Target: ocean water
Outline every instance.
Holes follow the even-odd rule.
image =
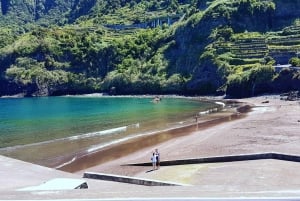
[[[215,103],[202,102],[190,99],[178,98],[163,98],[159,103],[154,103],[150,97],[113,97],[91,96],[65,96],[63,97],[15,98],[4,98],[0,99],[0,154],[43,165],[54,167],[58,167],[67,161],[74,160],[78,154],[96,151],[108,145],[140,135],[182,125],[193,121],[193,117],[200,112],[206,111],[211,108],[216,107]]]

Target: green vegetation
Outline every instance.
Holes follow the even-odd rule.
[[[25,1],[21,3],[1,1],[0,24],[2,28],[0,32],[0,95],[23,93],[28,96],[37,96],[102,92],[114,94],[167,94],[171,93],[191,95],[225,93],[230,96],[243,97],[268,92],[279,92],[289,90],[300,89],[299,72],[289,71],[284,73],[276,72],[272,66],[276,63],[285,64],[290,63],[294,66],[299,66],[298,54],[300,47],[300,24],[298,20],[300,4],[296,1],[289,1],[285,4],[278,0],[163,0],[159,1],[133,0],[54,0],[43,0],[39,1]],[[286,84],[286,88],[280,86]]]
[[[294,57],[290,59],[289,62],[292,66],[297,67],[299,67],[300,65],[300,59],[298,57]]]
[[[228,77],[227,86],[227,92],[233,96],[238,97],[253,96],[258,94],[267,92],[270,90],[270,86],[269,86],[273,79],[275,74],[275,69],[271,66],[264,66],[258,65],[256,66],[251,68],[251,69],[239,74],[233,74]]]

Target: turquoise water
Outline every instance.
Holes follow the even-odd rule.
[[[64,161],[66,157],[72,157],[81,151],[94,150],[102,147],[107,144],[132,136],[138,135],[142,133],[160,130],[180,125],[188,121],[192,121],[193,116],[199,112],[216,106],[213,103],[201,102],[189,99],[177,98],[163,98],[161,102],[157,103],[152,103],[152,98],[127,97],[67,96],[65,97],[55,97],[4,99],[0,99],[0,154],[2,154],[28,161],[43,164],[55,163],[52,161]]]

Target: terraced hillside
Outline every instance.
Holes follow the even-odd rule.
[[[269,51],[269,56],[270,56],[275,59],[277,63],[282,64],[287,64],[290,58],[295,57],[297,57],[300,50],[300,25],[295,25],[286,28],[282,31],[267,38],[267,42]]]
[[[235,58],[239,58],[246,59],[246,58],[251,59],[263,58],[268,52],[268,49],[265,40],[265,38],[261,37],[259,38],[239,39],[237,42],[236,40],[234,44],[231,48],[231,53],[235,55]]]
[[[228,61],[230,65],[246,65],[258,63],[264,63],[267,57],[269,59],[274,59],[277,64],[288,64],[291,58],[299,56],[300,52],[300,25],[294,25],[288,27],[281,31],[275,32],[268,32],[267,34],[251,33],[235,34],[227,41],[219,42],[215,42],[214,45],[218,54],[220,55],[229,53]]]
[[[292,59],[296,64],[300,46],[300,24],[299,20],[300,0],[138,0],[49,0],[29,1],[21,0],[19,1],[1,1],[0,28],[0,96],[19,94],[27,96],[41,96],[101,92],[119,94],[186,94],[190,95],[221,94],[236,96],[247,96],[262,93],[300,89],[300,73],[293,71],[275,72],[272,66],[277,63],[286,64]]]

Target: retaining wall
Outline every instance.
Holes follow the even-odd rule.
[[[120,176],[120,175],[107,174],[91,172],[85,172],[83,176],[85,178],[102,180],[118,182],[134,184],[138,185],[153,186],[183,186],[183,184],[168,182],[164,182],[162,181],[145,179],[133,177]]]
[[[192,164],[208,163],[231,162],[240,161],[255,160],[272,159],[290,161],[296,162],[300,162],[300,156],[283,154],[279,153],[275,153],[269,152],[271,153],[262,153],[252,154],[238,155],[220,156],[203,158],[185,159],[179,160],[165,161],[161,161],[159,165],[164,166],[179,165]],[[150,166],[153,164],[149,162],[150,163],[147,163],[128,164],[126,165],[139,166]]]

